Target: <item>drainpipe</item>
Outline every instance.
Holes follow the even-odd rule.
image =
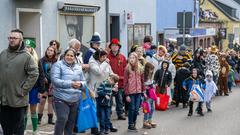
[[[110,28],[109,21],[109,0],[106,0],[105,6],[106,8],[106,42],[110,41],[109,38],[109,32],[110,34],[109,26]]]

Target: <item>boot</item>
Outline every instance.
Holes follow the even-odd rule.
[[[200,116],[204,116],[203,112],[202,111],[202,102],[199,102],[198,107],[198,111],[197,112]]]
[[[55,123],[53,121],[53,114],[48,114],[48,124],[54,125]]]
[[[41,124],[41,122],[43,114],[38,113],[38,124]]]
[[[193,110],[193,102],[191,100],[189,103],[189,111],[188,116],[192,116]]]
[[[36,113],[32,113],[31,115],[32,125],[33,132],[37,131],[38,127],[38,117]]]
[[[144,121],[143,124],[143,128],[147,129],[151,129],[152,128],[151,124],[147,121]]]
[[[153,120],[149,120],[148,123],[153,127],[151,128],[156,128],[157,124],[153,122],[151,121]]]

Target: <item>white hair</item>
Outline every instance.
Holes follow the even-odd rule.
[[[76,44],[80,44],[81,46],[81,42],[77,39],[74,38],[72,39],[68,42],[69,48],[70,48]]]

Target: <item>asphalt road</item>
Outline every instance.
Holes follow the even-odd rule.
[[[113,135],[140,135],[144,134],[153,135],[240,135],[240,88],[234,88],[232,93],[230,93],[230,96],[218,96],[213,99],[212,108],[213,112],[207,114],[205,104],[204,107],[204,112],[205,116],[201,117],[195,113],[190,117],[187,116],[188,112],[188,108],[184,110],[180,104],[178,108],[174,106],[170,106],[168,110],[164,112],[160,111],[156,111],[154,115],[154,121],[158,124],[157,128],[151,129],[142,129],[143,117],[142,113],[138,118],[137,128],[139,129],[138,132],[129,132],[127,129],[128,123],[127,125],[127,120],[123,121],[116,120],[116,116],[113,114],[113,125],[120,130],[116,133],[110,133]],[[39,127],[39,133],[43,135],[52,134],[53,132],[53,126],[44,124]],[[87,133],[79,135],[85,135],[90,134],[88,130]],[[194,104],[195,108],[198,104]]]

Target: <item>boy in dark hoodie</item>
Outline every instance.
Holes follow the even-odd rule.
[[[163,94],[167,93],[167,88],[170,86],[172,81],[172,77],[171,72],[168,71],[169,63],[170,62],[164,61],[163,61],[161,65],[161,69],[158,69],[155,74],[154,77],[154,81],[157,85],[158,87],[157,92]]]

